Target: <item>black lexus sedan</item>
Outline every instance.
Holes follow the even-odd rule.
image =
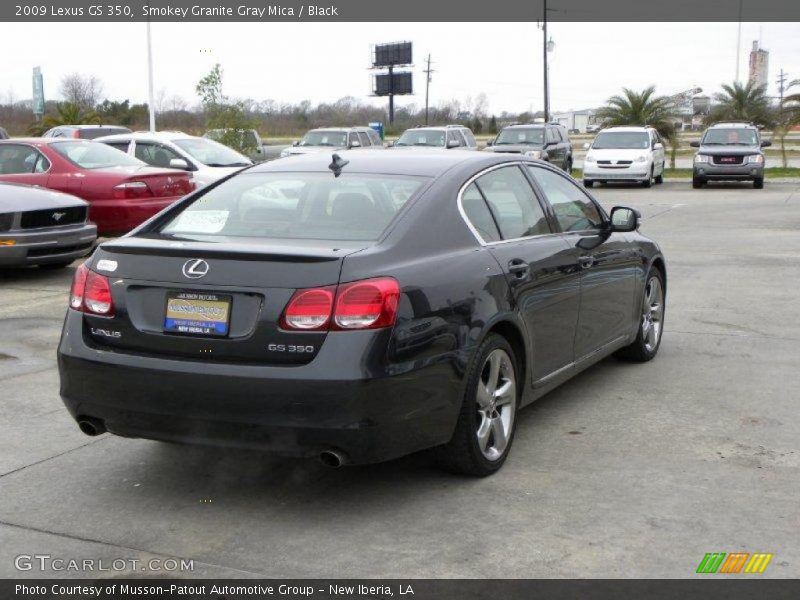
[[[619,206],[608,213],[572,178],[546,163],[514,154],[359,151],[302,156],[257,165],[184,198],[123,238],[103,243],[75,274],[58,354],[62,399],[82,430],[91,436],[103,433],[189,443],[260,448],[276,454],[314,456],[331,465],[378,462],[431,447],[449,469],[476,475],[491,475],[506,461],[514,435],[516,411],[612,352],[634,361],[650,361],[658,351],[663,324],[666,283],[665,263],[657,244],[637,232],[639,213]]]

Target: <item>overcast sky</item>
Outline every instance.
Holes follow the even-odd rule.
[[[224,67],[224,86],[227,96],[284,102],[332,101],[347,95],[383,106],[384,100],[370,98],[369,45],[376,43],[410,39],[414,44],[415,96],[398,99],[400,104],[424,105],[424,58],[429,52],[433,59],[431,105],[456,98],[466,105],[468,98],[485,92],[491,113],[542,109],[542,34],[535,23],[409,23],[346,24],[342,23],[153,23],[155,90],[196,103],[194,85],[217,61]],[[672,94],[698,85],[711,94],[735,77],[737,23],[550,23],[549,28],[556,47],[551,56],[551,105],[554,111],[598,106],[624,86],[637,90],[654,83],[659,93]],[[107,98],[143,103],[147,97],[145,23],[25,24],[12,27],[4,23],[0,43],[0,99],[5,102],[11,92],[17,100],[31,97],[31,67],[42,67],[46,98],[59,100],[59,82],[64,75],[75,71],[99,77]],[[777,94],[776,78],[782,66],[792,79],[800,79],[800,23],[746,23],[742,24],[741,78],[746,80],[751,43],[758,38],[769,52],[769,93]]]

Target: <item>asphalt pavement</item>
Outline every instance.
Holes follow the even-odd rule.
[[[754,190],[748,185],[713,185],[694,191],[688,182],[671,182],[648,189],[627,186],[595,188],[594,192],[607,207],[619,204],[640,208],[645,218],[641,230],[661,242],[669,265],[665,334],[658,358],[641,366],[606,359],[520,413],[513,453],[500,473],[482,480],[442,474],[423,453],[381,465],[330,470],[314,462],[269,458],[255,452],[215,450],[80,433],[59,400],[55,353],[73,268],[51,273],[35,269],[0,273],[0,543],[0,577],[160,575],[140,562],[116,572],[19,570],[17,556],[42,554],[76,560],[192,559],[194,569],[179,574],[189,577],[453,577],[474,578],[625,577],[690,578],[706,552],[769,552],[775,555],[762,577],[800,577],[800,392],[800,320],[795,320],[800,276],[800,183],[766,183],[766,190]]]

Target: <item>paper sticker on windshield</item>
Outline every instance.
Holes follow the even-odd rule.
[[[196,233],[219,233],[224,227],[229,216],[229,211],[225,210],[189,210],[182,213],[181,214],[171,229],[173,231],[180,231]]]

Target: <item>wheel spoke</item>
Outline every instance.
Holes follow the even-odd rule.
[[[482,381],[478,381],[478,386],[476,398],[478,406],[482,409],[488,408],[491,404],[492,394],[487,387]]]
[[[496,400],[496,405],[499,406],[507,404],[512,400],[510,392],[514,389],[514,383],[509,379],[505,379],[501,385],[496,389],[494,393],[494,397]]]
[[[489,376],[486,387],[490,394],[493,395],[497,387],[501,363],[501,359],[498,353],[492,353],[489,358]]]
[[[484,415],[481,414],[482,419],[477,431],[478,444],[482,452],[486,452],[488,443],[492,429],[492,421]]]
[[[501,417],[497,417],[491,420],[491,425],[493,436],[494,447],[498,453],[502,453],[507,444],[507,437],[503,422]]]

